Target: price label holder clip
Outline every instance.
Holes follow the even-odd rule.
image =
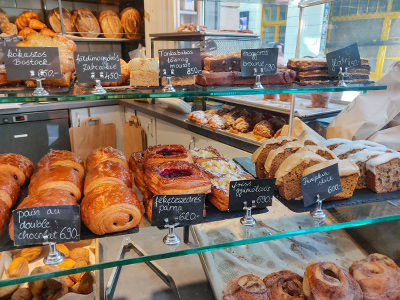
[[[348,72],[348,68],[346,66],[344,72],[343,71],[343,67],[340,67],[340,72],[339,70],[338,77],[339,81],[338,82],[338,86],[344,87],[347,86],[346,80],[349,76]]]
[[[92,89],[92,94],[98,95],[102,95],[107,93],[105,89],[102,87],[101,82],[100,80],[96,79],[95,82],[95,86],[93,90]]]
[[[172,78],[171,76],[167,76],[166,79],[166,85],[163,89],[164,92],[169,92],[171,93],[176,91],[177,90],[173,87],[172,82]]]
[[[317,199],[316,204],[317,202],[317,207],[310,213],[313,218],[318,222],[322,222],[325,220],[326,216],[326,215],[322,209],[322,203],[324,199],[321,199],[319,195],[319,194],[316,195]]]
[[[166,225],[163,227],[168,228],[168,233],[163,239],[164,244],[167,245],[173,246],[175,245],[179,245],[181,240],[180,239],[176,234],[175,232],[175,228],[179,225],[179,223],[169,224],[169,220],[167,218],[163,221],[165,221]]]
[[[254,73],[256,74],[254,74],[256,78],[256,80],[253,86],[252,85],[252,89],[262,89],[264,88],[262,84],[261,83],[261,75],[256,73],[258,72],[257,71],[256,68]]]
[[[252,215],[252,209],[256,208],[255,201],[256,200],[252,200],[252,202],[251,206],[247,206],[247,201],[244,201],[243,203],[244,205],[243,210],[247,211],[246,212],[245,216],[240,219],[240,223],[244,226],[249,227],[254,227],[256,224],[256,222]]]
[[[34,96],[48,96],[49,94],[49,92],[44,89],[42,85],[42,79],[36,79],[36,87],[32,94]]]
[[[63,254],[56,249],[56,243],[54,242],[48,242],[48,237],[47,235],[42,237],[45,239],[44,245],[48,244],[49,246],[49,253],[47,257],[45,257],[43,261],[45,265],[56,265],[62,262],[63,262],[64,258],[65,258]]]

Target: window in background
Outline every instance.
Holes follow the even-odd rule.
[[[263,42],[264,47],[268,47],[274,44],[279,42],[284,43],[285,39],[285,35],[287,15],[287,6],[285,5],[264,4],[263,9],[262,22],[261,31],[261,35]]]

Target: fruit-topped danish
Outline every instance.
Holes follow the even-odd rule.
[[[190,153],[184,146],[180,145],[157,145],[159,146],[154,146],[147,149],[144,154],[143,160],[143,164],[145,168],[147,168],[159,164],[170,161],[185,161],[193,164],[193,159]]]

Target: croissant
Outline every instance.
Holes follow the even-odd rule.
[[[297,274],[287,270],[282,271],[273,273],[265,277],[263,281],[267,289],[268,299],[271,300],[304,300],[306,299],[303,293],[302,286],[303,278]]]
[[[0,173],[0,202],[4,202],[8,207],[10,209],[16,202],[20,189],[20,187],[12,176],[8,174]]]
[[[45,36],[53,37],[53,39],[56,35],[56,33],[52,30],[48,28],[42,28],[44,29],[40,30],[40,34],[43,35],[47,35]]]
[[[51,189],[42,190],[35,194],[27,196],[18,206],[17,209],[41,206],[69,205],[77,205],[77,199],[73,196],[67,191],[55,188],[49,188]],[[9,224],[9,234],[11,239],[14,240],[14,227],[13,218],[12,215]]]
[[[31,19],[35,19],[38,20],[39,18],[37,14],[31,11],[25,11],[19,15],[16,19],[15,21],[15,25],[17,25],[18,30],[21,30],[26,27],[29,27],[29,23]]]
[[[172,161],[153,166],[145,169],[145,182],[150,192],[156,195],[168,195],[187,194],[204,193],[206,194],[211,192],[211,183],[204,171],[195,165],[184,161]]]
[[[182,145],[159,145],[157,146],[153,146],[148,148],[144,153],[143,164],[145,168],[165,162],[172,161],[185,161],[193,164],[193,159],[190,152]]]
[[[12,175],[21,187],[31,176],[34,170],[34,166],[32,162],[26,157],[22,155],[18,154],[9,153],[7,154],[0,154],[0,173],[4,173]]]
[[[10,214],[10,209],[8,205],[3,201],[0,201],[0,233],[2,233],[8,222]],[[0,198],[1,200],[1,195]]]
[[[87,194],[96,187],[103,184],[120,184],[125,185],[130,188],[132,187],[132,175],[129,170],[125,166],[118,162],[112,161],[106,161],[99,164],[94,168],[89,171],[86,177],[84,187],[84,194]]]
[[[320,263],[315,263],[308,265],[305,271],[303,282],[303,292],[307,299],[324,300],[363,300],[363,293],[358,283],[352,278],[348,272],[331,262],[322,262]]]
[[[71,168],[66,166],[56,166],[52,167],[48,167],[47,169],[42,169],[33,175],[28,190],[30,195],[36,194],[41,191],[46,189],[55,188],[67,191],[72,195],[78,200],[81,198],[82,186],[82,179],[77,171]]]
[[[29,27],[33,29],[40,30],[46,28],[47,28],[46,24],[45,24],[42,22],[36,19],[31,19],[29,22]]]
[[[267,295],[267,291],[265,285],[262,280],[258,277],[252,274],[248,274],[234,279],[229,282],[227,286],[224,290],[222,300],[269,300]]]
[[[95,167],[101,162],[109,160],[118,162],[129,168],[126,158],[123,153],[119,150],[111,147],[102,147],[92,151],[87,158],[86,163],[86,167],[88,172],[89,171]]]
[[[131,189],[124,185],[114,184],[105,184],[96,187],[84,197],[81,203],[81,218],[85,225],[94,233],[98,235],[102,235],[108,233],[117,232],[127,230],[137,226],[140,222],[142,217],[142,212],[141,207],[136,195]]]
[[[54,166],[66,166],[71,168],[78,172],[82,179],[84,175],[84,163],[78,155],[72,152],[65,150],[53,150],[40,159],[37,165],[37,171],[48,168]]]
[[[35,31],[35,30],[29,27],[26,27],[24,28],[18,32],[18,36],[20,36],[24,38],[29,34]]]
[[[350,273],[359,284],[363,292],[364,300],[391,300],[400,299],[400,269],[393,260],[382,254],[375,253],[370,255],[366,258],[355,262],[350,266]]]

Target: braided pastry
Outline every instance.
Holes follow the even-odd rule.
[[[282,271],[273,273],[265,277],[263,281],[266,287],[269,300],[305,300],[302,288],[303,278],[297,274],[287,270]]]
[[[229,282],[227,286],[223,292],[223,296],[222,300],[268,300],[267,291],[265,285],[261,279],[254,275],[250,274],[246,275],[234,279]]]
[[[364,295],[364,300],[391,300],[400,299],[400,269],[393,260],[384,255],[375,253],[376,254],[370,254],[367,258],[354,262],[350,267],[350,273],[360,285]]]
[[[363,293],[358,283],[352,278],[348,272],[331,262],[322,262],[320,263],[315,263],[308,265],[305,271],[303,282],[303,292],[308,300],[363,300]]]

